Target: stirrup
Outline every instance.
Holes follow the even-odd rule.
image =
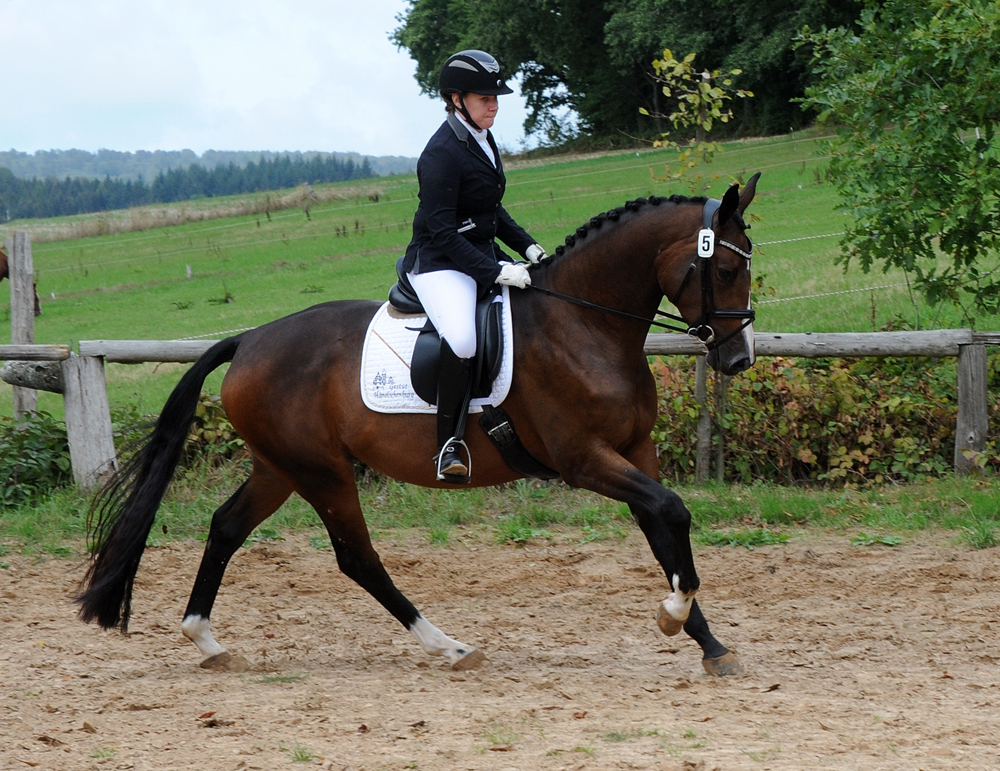
[[[443,481],[455,483],[468,483],[471,478],[471,454],[465,441],[453,437],[444,443],[436,458],[436,477],[438,481]],[[457,452],[457,446],[464,448],[468,461],[465,475],[443,473],[442,466],[445,454],[445,450],[454,444]]]

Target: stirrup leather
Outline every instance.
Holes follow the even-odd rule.
[[[471,473],[472,467],[471,458],[471,454],[465,441],[452,437],[444,443],[436,458],[436,477],[438,481],[451,481],[460,479],[467,482],[471,479]],[[444,474],[442,470],[442,464],[444,460],[445,450],[451,446],[455,446],[457,452],[458,447],[464,448],[466,456],[468,460],[466,467],[467,471],[464,475],[452,474]]]

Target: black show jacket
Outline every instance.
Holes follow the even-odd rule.
[[[461,271],[473,277],[483,289],[493,284],[500,272],[498,261],[505,257],[494,239],[498,239],[522,256],[534,241],[508,214],[501,204],[506,184],[499,153],[491,133],[487,136],[497,160],[496,168],[488,159],[476,139],[454,114],[450,115],[428,142],[418,161],[419,205],[413,221],[413,237],[407,248],[403,265],[405,271],[419,274],[448,269]]]

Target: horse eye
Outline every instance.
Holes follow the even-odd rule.
[[[737,276],[737,271],[720,269],[717,269],[717,274],[720,280],[726,283],[732,283],[736,280]]]

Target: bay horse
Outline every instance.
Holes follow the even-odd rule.
[[[9,269],[9,260],[8,256],[4,250],[0,247],[0,280],[9,279],[10,272]],[[34,299],[34,304],[33,315],[37,317],[42,314],[39,297],[37,291],[37,283],[33,283]]]
[[[534,289],[511,291],[515,372],[504,407],[529,454],[573,485],[628,504],[672,590],[660,604],[656,620],[666,635],[684,630],[702,648],[704,669],[714,675],[734,674],[742,669],[738,658],[713,636],[694,596],[699,587],[689,536],[691,515],[677,494],[661,485],[655,445],[650,436],[657,414],[656,388],[644,350],[645,338],[664,295],[675,305],[689,329],[709,344],[709,364],[725,374],[736,374],[754,364],[750,301],[750,244],[742,214],[755,195],[758,173],[741,189],[734,183],[720,200],[680,197],[640,199],[591,219],[548,259],[529,269]],[[251,533],[295,492],[311,504],[326,527],[341,571],[366,590],[415,637],[427,654],[445,657],[456,669],[478,665],[486,656],[434,627],[395,586],[372,545],[360,505],[355,476],[355,459],[396,480],[428,487],[446,487],[435,475],[435,415],[379,414],[363,406],[359,374],[363,337],[380,304],[376,301],[338,301],[318,305],[216,343],[183,375],[142,447],[100,492],[88,518],[92,558],[76,598],[81,620],[127,631],[134,579],[160,502],[174,473],[206,376],[224,363],[232,362],[220,389],[224,408],[252,455],[251,474],[213,515],[205,550],[180,629],[202,652],[202,666],[224,668],[233,657],[212,636],[210,616],[228,561]],[[479,424],[471,425],[465,438],[476,461],[473,486],[500,485],[524,476],[508,467]]]

